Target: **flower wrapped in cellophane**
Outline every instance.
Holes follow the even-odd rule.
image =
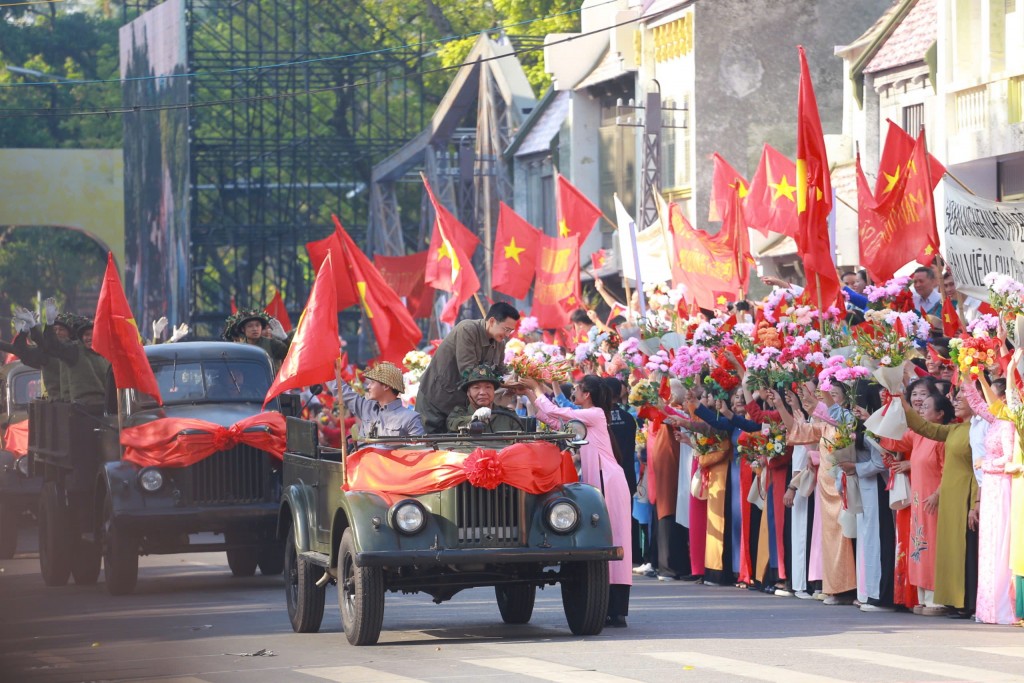
[[[993,369],[999,367],[999,353],[1002,343],[998,338],[985,336],[983,337],[960,337],[951,339],[949,343],[950,360],[957,366],[961,374],[975,380],[984,369]]]
[[[525,378],[531,379],[547,384],[564,382],[568,380],[571,370],[571,361],[563,357],[547,354],[530,354],[523,352],[516,355],[506,361],[507,373],[505,377],[506,383],[514,384],[519,380]],[[532,345],[527,345],[527,350]]]

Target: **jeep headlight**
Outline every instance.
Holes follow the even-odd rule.
[[[422,505],[417,500],[405,500],[398,503],[393,507],[391,516],[393,528],[406,535],[412,535],[417,533],[423,529],[426,521],[426,512]]]
[[[164,483],[164,478],[161,472],[155,468],[143,468],[138,475],[138,482],[143,489],[148,492],[155,492],[160,490]]]
[[[15,461],[15,465],[16,469],[21,475],[26,477],[30,476],[30,466],[29,457],[23,456]]]
[[[555,533],[562,534],[568,534],[574,531],[578,527],[580,520],[580,513],[579,509],[575,503],[567,499],[557,499],[546,506],[546,520],[547,524]]]

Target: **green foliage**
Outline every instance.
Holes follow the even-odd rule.
[[[8,227],[0,231],[0,320],[10,315],[13,306],[36,307],[38,293],[44,297],[55,296],[64,311],[93,315],[106,263],[106,254],[99,244],[83,233],[68,229],[44,227]],[[8,337],[9,327],[0,326],[0,336]]]
[[[12,83],[70,80],[117,79],[118,75],[117,31],[120,22],[102,15],[100,11],[84,12],[63,3],[51,3],[40,11],[34,6],[0,8],[0,109],[56,109],[101,110],[121,105],[119,83],[2,87]],[[5,119],[0,126],[0,147],[81,148],[113,148],[121,145],[122,130],[120,116],[64,116],[35,115]],[[9,66],[53,76],[43,76],[11,72]]]

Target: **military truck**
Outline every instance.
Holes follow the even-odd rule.
[[[285,595],[289,618],[295,632],[318,632],[324,612],[326,583],[336,583],[343,626],[349,644],[375,645],[381,633],[386,592],[427,593],[438,604],[471,587],[493,587],[500,616],[508,624],[523,624],[531,620],[537,588],[559,583],[566,620],[574,635],[595,635],[604,628],[609,588],[608,560],[622,559],[622,549],[614,545],[606,505],[599,490],[577,482],[571,453],[584,443],[585,426],[558,432],[443,435],[405,439],[370,439],[363,449],[344,459],[340,450],[319,445],[315,423],[288,418],[288,448],[284,457],[284,489],[277,534],[285,539]],[[569,476],[546,476],[544,484],[530,483],[530,476],[516,481],[518,488],[505,481],[479,482],[480,473],[513,470],[508,460],[495,466],[514,448],[535,461],[550,464]],[[401,494],[381,476],[397,469],[415,480],[439,478],[427,493]],[[447,476],[461,467],[477,476]],[[487,466],[469,466],[472,459]]]
[[[145,347],[146,354],[160,387],[163,403],[135,390],[117,390],[108,376],[105,406],[92,410],[72,403],[36,401],[30,406],[30,450],[35,470],[44,479],[39,509],[39,542],[41,573],[47,586],[64,585],[71,574],[79,584],[96,583],[102,566],[108,592],[115,595],[132,592],[137,584],[139,555],[224,550],[233,575],[281,574],[284,548],[275,535],[278,506],[281,495],[281,452],[284,446],[284,420],[277,399],[268,404],[266,414],[260,405],[273,378],[271,360],[259,347],[221,342],[188,342]],[[281,447],[276,455],[251,444],[278,439]],[[213,542],[205,542],[197,534],[214,531]]]
[[[16,553],[19,522],[27,511],[35,511],[41,486],[41,478],[32,475],[27,451],[28,441],[28,407],[31,401],[39,397],[41,387],[40,372],[19,362],[13,362],[0,367],[0,559],[10,559]]]

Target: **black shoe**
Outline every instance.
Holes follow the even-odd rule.
[[[687,582],[694,582],[703,579],[703,575],[694,574],[691,574],[680,577],[680,580]]]
[[[627,627],[627,623],[625,617],[619,616],[607,616],[605,624],[606,627],[623,628]]]
[[[972,613],[966,610],[951,610],[947,615],[948,618],[955,619],[969,619],[973,617]]]

